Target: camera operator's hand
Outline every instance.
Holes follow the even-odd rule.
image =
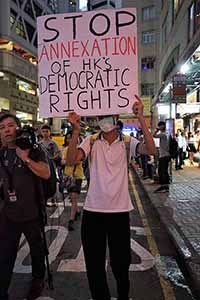
[[[30,149],[23,150],[18,147],[16,149],[16,153],[19,158],[23,161],[26,161],[29,157],[29,155]]]

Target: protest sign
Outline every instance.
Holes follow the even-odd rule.
[[[85,12],[47,15],[38,18],[37,22],[38,28],[38,56],[40,117],[60,117],[65,116],[70,112],[74,111],[83,116],[112,115],[112,114],[131,113],[135,94],[138,94],[137,69],[137,31],[136,8],[126,8],[122,9],[114,9]]]

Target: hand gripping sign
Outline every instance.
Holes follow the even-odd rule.
[[[137,31],[136,8],[123,8],[125,9],[102,10],[87,12],[72,13],[49,15],[39,17],[37,21],[38,29],[38,55],[40,115],[42,117],[60,117],[65,116],[70,112],[74,111],[82,116],[106,115],[115,114],[128,113],[132,112],[133,99],[133,95],[138,94],[137,71]]]

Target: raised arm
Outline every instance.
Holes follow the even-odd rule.
[[[84,156],[84,152],[83,154],[82,150],[78,149],[77,148],[78,139],[80,131],[80,116],[78,115],[74,112],[73,112],[69,114],[68,121],[72,124],[73,128],[72,138],[71,139],[69,143],[66,160],[66,165],[73,165],[82,160]]]
[[[154,155],[156,150],[152,134],[150,132],[146,124],[143,112],[144,107],[141,99],[136,95],[135,96],[137,100],[133,105],[133,113],[135,114],[139,121],[143,132],[144,138],[145,143],[139,145],[138,150],[139,153],[142,154]]]

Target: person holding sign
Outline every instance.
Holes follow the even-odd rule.
[[[93,300],[111,300],[110,294],[107,282],[105,265],[106,257],[106,244],[108,243],[110,254],[110,262],[113,273],[117,283],[118,300],[129,300],[129,268],[131,261],[130,232],[129,213],[133,208],[128,191],[128,177],[126,147],[123,138],[115,124],[113,122],[113,118],[106,117],[99,122],[101,132],[91,147],[91,136],[86,137],[77,149],[78,138],[80,130],[80,116],[74,112],[69,114],[68,121],[73,125],[73,133],[69,144],[66,162],[67,166],[76,164],[88,156],[90,160],[90,183],[83,212],[81,234],[83,248],[89,285]],[[132,111],[139,119],[144,135],[145,143],[140,143],[136,138],[131,138],[130,147],[131,155],[144,154],[154,155],[155,151],[155,147],[153,139],[146,125],[143,114],[143,103],[139,97],[135,95],[136,99],[133,105]]]

